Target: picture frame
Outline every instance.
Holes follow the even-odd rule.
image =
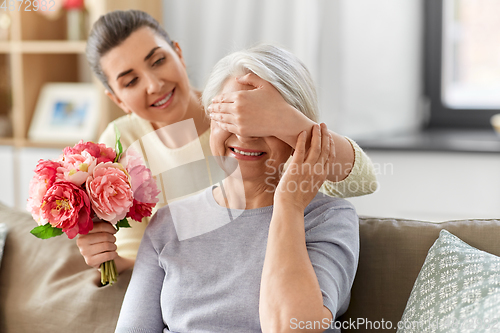
[[[98,90],[93,83],[46,83],[41,89],[32,121],[28,133],[28,138],[33,141],[52,142],[77,142],[81,140],[88,141],[96,140],[99,117],[98,113],[100,102],[100,95]]]

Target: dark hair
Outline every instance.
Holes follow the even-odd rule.
[[[152,16],[145,12],[137,10],[130,10],[124,11],[118,10],[106,14],[100,17],[93,25],[88,38],[86,48],[86,56],[90,67],[94,73],[108,90],[113,92],[108,83],[108,79],[102,69],[100,62],[101,58],[108,52],[119,45],[129,37],[134,32],[143,27],[150,27],[155,33],[164,38],[173,48],[174,45],[168,34]]]

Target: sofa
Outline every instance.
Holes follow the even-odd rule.
[[[76,246],[75,241],[63,236],[45,240],[38,239],[29,234],[35,223],[28,213],[10,208],[0,204],[0,222],[6,223],[9,229],[0,268],[0,331],[9,333],[36,332],[66,333],[113,332],[119,314],[121,302],[131,275],[130,271],[123,273],[116,284],[112,286],[98,287],[99,274],[86,265]],[[423,264],[429,249],[438,237],[440,230],[444,228],[473,246],[496,255],[500,255],[500,244],[499,240],[500,220],[468,220],[433,223],[399,219],[360,217],[360,257],[358,271],[354,282],[349,309],[337,320],[346,321],[390,321],[394,324],[392,329],[363,329],[362,332],[396,332],[395,325],[401,318],[416,278]],[[355,329],[344,329],[343,332],[359,331]]]

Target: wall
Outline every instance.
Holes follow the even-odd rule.
[[[62,150],[58,149],[24,148],[14,148],[11,146],[0,146],[0,175],[1,179],[0,194],[0,202],[9,206],[25,210],[28,197],[30,181],[33,175],[33,171],[40,159],[55,159],[61,154]]]
[[[422,43],[422,15],[423,3],[419,0],[346,0],[341,2],[340,49],[341,73],[339,86],[341,98],[338,120],[341,124],[342,133],[356,137],[368,135],[410,131],[419,128],[422,121],[419,108],[422,91]]]
[[[14,158],[14,148],[10,146],[0,146],[0,178],[1,176],[0,184],[1,182],[0,191],[0,202],[12,207],[15,206],[15,178],[14,167],[15,163]]]
[[[462,153],[430,152],[403,152],[369,151],[368,153],[376,167],[380,187],[376,193],[363,197],[349,199],[355,206],[360,215],[387,217],[396,217],[421,220],[440,221],[456,219],[477,218],[498,218],[500,214],[500,167],[500,156],[496,154]]]
[[[210,0],[164,0],[164,25],[172,38],[180,43],[186,60],[192,84],[201,89],[213,65],[227,53],[261,42],[273,42],[285,47],[299,56],[309,69],[317,85],[322,119],[331,128],[340,133],[354,138],[381,133],[407,131],[419,128],[421,120],[418,115],[421,91],[421,42],[422,0]]]

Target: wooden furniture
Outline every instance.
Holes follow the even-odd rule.
[[[104,91],[102,85],[92,75],[86,61],[85,54],[86,41],[66,41],[66,12],[62,11],[58,18],[50,19],[38,12],[24,10],[24,3],[20,11],[0,11],[10,16],[10,26],[7,40],[0,40],[0,118],[8,118],[11,124],[12,132],[6,137],[0,137],[0,145],[11,145],[17,147],[53,147],[57,148],[74,144],[74,142],[61,142],[56,144],[44,142],[33,142],[28,139],[28,132],[41,88],[46,82],[92,82]],[[88,30],[96,19],[103,14],[113,10],[139,9],[147,12],[161,22],[162,12],[161,0],[86,0]],[[102,115],[98,132],[100,133],[110,121],[124,114],[103,93],[101,97]]]

